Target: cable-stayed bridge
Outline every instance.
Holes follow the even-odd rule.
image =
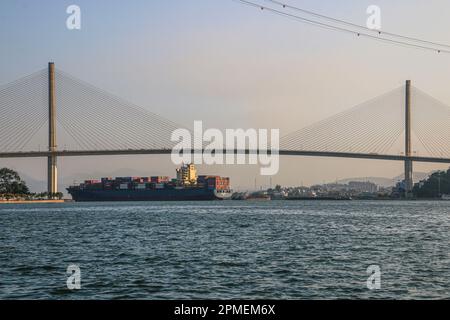
[[[49,63],[49,67],[0,87],[0,158],[48,157],[48,192],[57,193],[57,158],[64,156],[123,155],[138,154],[170,154],[175,143],[170,140],[172,132],[182,126],[106,92],[55,68],[54,63]],[[412,188],[412,162],[450,163],[450,149],[448,145],[450,134],[450,107],[414,87],[407,81],[405,85],[360,104],[350,109],[282,137],[278,151],[279,155],[334,157],[403,161],[405,165],[405,184],[408,193]],[[221,150],[237,153],[267,152],[267,150],[236,150]]]

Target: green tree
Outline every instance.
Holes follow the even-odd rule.
[[[6,168],[2,168],[0,171],[0,194],[15,194],[13,195],[22,194],[28,194],[29,190],[25,182],[21,180],[20,176],[16,171]]]
[[[414,196],[421,198],[437,198],[444,194],[450,194],[450,169],[446,171],[439,171],[434,173],[429,176],[427,180],[425,180],[420,183],[415,185],[413,190]]]

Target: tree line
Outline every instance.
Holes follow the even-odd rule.
[[[62,199],[64,195],[60,192],[54,193],[43,192],[39,193],[31,193],[28,187],[25,182],[21,178],[17,172],[11,169],[7,168],[0,168],[0,198],[8,200],[16,199],[33,200],[56,199]]]
[[[446,171],[437,171],[430,175],[427,179],[415,184],[413,191],[414,196],[418,198],[437,198],[443,195],[450,195],[450,169]]]

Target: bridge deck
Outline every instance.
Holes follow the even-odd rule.
[[[171,154],[172,149],[152,149],[128,150],[105,150],[71,151],[63,150],[54,152],[44,151],[16,152],[9,152],[0,153],[0,158],[30,158],[47,157],[53,155],[60,157],[94,156],[131,155]],[[278,153],[282,156],[303,156],[328,157],[362,159],[401,161],[410,160],[416,162],[445,163],[450,163],[450,158],[422,157],[418,156],[390,155],[376,154],[372,153],[368,154],[360,153],[338,152],[310,151],[279,150]],[[228,151],[237,154],[241,154],[260,153],[265,151],[255,150],[230,150]],[[192,151],[198,153],[204,151]],[[227,149],[221,152],[226,153]]]

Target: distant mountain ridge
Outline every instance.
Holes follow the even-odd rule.
[[[402,174],[397,176],[390,179],[391,178],[379,177],[361,177],[347,178],[339,180],[336,182],[343,184],[347,184],[351,181],[365,182],[368,181],[377,184],[378,186],[385,187],[390,187],[394,186],[397,182],[402,181],[404,178],[404,174]],[[421,180],[425,179],[434,172],[434,171],[426,173],[424,172],[414,172],[413,179],[414,177],[414,182],[417,182]]]
[[[107,173],[100,171],[96,171],[92,173],[86,174],[77,174],[65,176],[66,175],[60,175],[58,181],[59,179],[59,185],[58,189],[65,194],[68,192],[64,189],[75,182],[79,183],[85,180],[90,179],[97,179],[101,177],[133,176],[143,176],[142,171],[130,168],[122,168],[120,169]],[[19,174],[24,181],[25,181],[31,192],[45,192],[47,189],[47,182],[44,180],[37,179],[26,174],[19,172]],[[61,180],[65,181],[61,184]]]
[[[106,173],[101,171],[97,171],[91,174],[79,174],[64,176],[61,177],[65,183],[59,186],[60,191],[66,194],[66,187],[74,182],[80,182],[85,179],[89,179],[110,176],[114,177],[121,176],[143,176],[143,171],[130,168],[122,168],[120,169]],[[357,177],[341,179],[336,182],[342,184],[347,184],[351,181],[355,181],[364,182],[368,181],[376,184],[382,187],[391,187],[403,179],[403,174],[402,174],[392,178],[378,177]],[[47,186],[46,181],[33,178],[25,174],[20,174],[23,180],[25,181],[32,192],[41,192],[46,191]],[[436,171],[432,171],[427,173],[423,172],[414,172],[414,183],[424,179]]]

